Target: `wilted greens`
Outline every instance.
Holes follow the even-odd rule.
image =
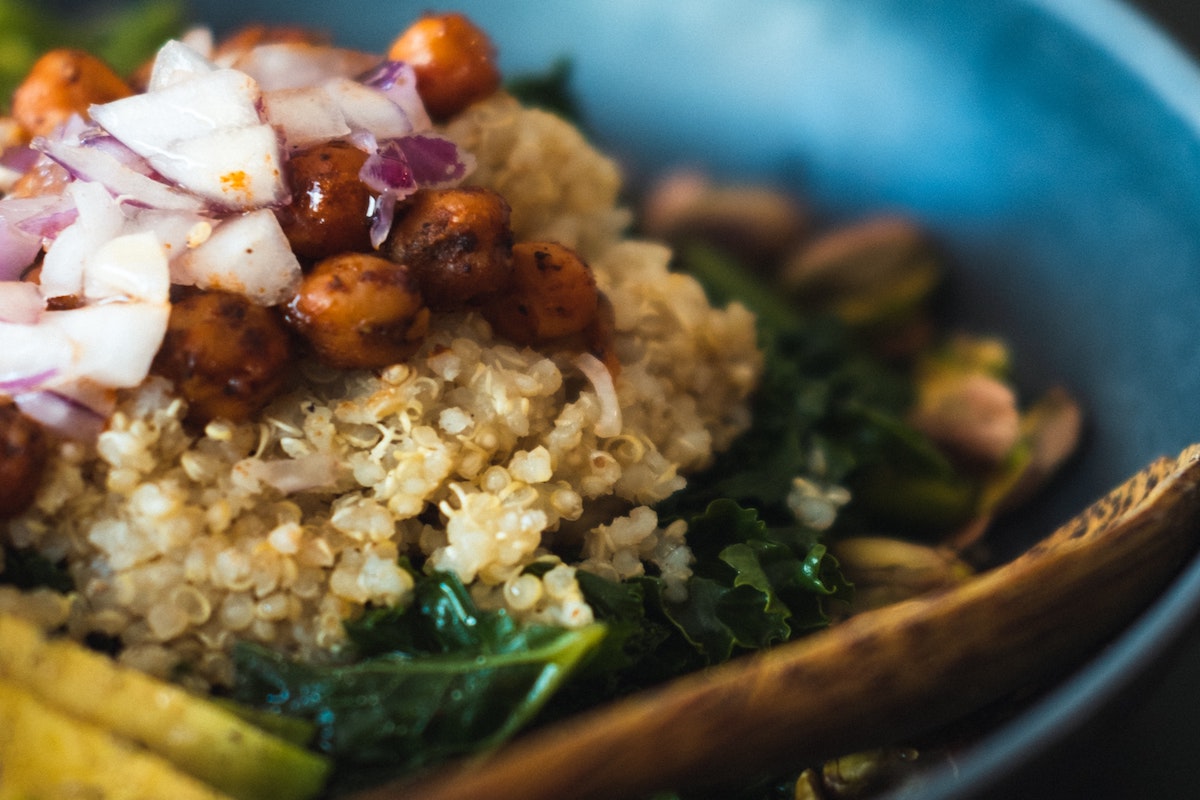
[[[159,44],[182,31],[187,18],[185,4],[179,0],[142,0],[138,2],[88,6],[82,9],[76,8],[67,13],[51,4],[32,0],[0,0],[0,107],[7,109],[13,91],[40,54],[54,47],[74,47],[86,50],[105,60],[120,74],[128,74],[154,53]]]

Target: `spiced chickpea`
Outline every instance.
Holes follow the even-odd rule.
[[[395,222],[383,249],[389,258],[410,268],[418,280],[425,300],[434,309],[450,309],[462,306],[483,295],[499,291],[507,285],[511,277],[512,239],[509,204],[497,193],[480,186],[436,190],[423,190],[415,194]]]
[[[102,60],[81,50],[61,48],[47,52],[36,61],[27,76],[15,91],[12,100],[12,115],[26,132],[33,136],[46,135],[75,114],[86,117],[90,104],[110,102],[133,94],[133,89]]]
[[[592,324],[597,314],[598,294],[595,278],[588,264],[572,249],[553,242],[521,242],[513,246],[513,275],[508,289],[488,298],[481,307],[484,316],[500,334],[523,344],[542,342],[582,332]]]
[[[300,257],[315,260],[348,251],[367,251],[371,250],[370,229],[371,191],[359,178],[359,172],[367,157],[366,153],[346,142],[330,141],[296,153],[288,160],[288,177],[292,198],[290,203],[276,214],[294,252]]]
[[[170,379],[189,404],[189,419],[200,424],[218,417],[238,421],[246,419],[266,405],[284,385],[292,351],[289,333],[276,310],[257,305],[243,295],[220,291],[205,291],[186,295],[173,304],[166,334],[151,370]]]
[[[0,401],[0,520],[19,514],[32,504],[42,480],[48,455],[49,447],[45,432],[39,424],[25,415],[14,405]]]
[[[493,94],[500,87],[501,77],[495,63],[495,50],[487,35],[461,13],[426,14],[406,30],[393,42],[387,55],[390,59],[404,61],[412,66],[416,75],[418,92],[429,114],[436,119],[447,119],[475,102]]]
[[[308,342],[319,359],[337,368],[378,368],[403,361],[414,353],[428,330],[429,310],[425,307],[416,279],[406,266],[372,254],[348,253],[321,260],[305,278],[297,294],[286,308],[286,319]]]

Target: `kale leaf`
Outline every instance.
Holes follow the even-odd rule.
[[[604,638],[604,626],[592,625],[573,630],[517,623],[504,611],[480,611],[455,575],[437,573],[417,578],[417,600],[404,610],[381,609],[370,611],[364,619],[347,624],[348,634],[366,656],[352,663],[328,665],[302,663],[260,646],[242,643],[234,651],[237,678],[233,696],[240,702],[313,722],[317,729],[315,746],[335,758],[340,769],[350,772],[376,769],[397,773],[496,745],[522,729]]]

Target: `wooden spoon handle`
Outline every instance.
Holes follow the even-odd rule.
[[[671,683],[530,734],[491,755],[460,763],[414,783],[392,784],[357,795],[357,800],[545,800],[635,797],[658,789],[729,784],[752,779],[767,770],[795,767],[909,737],[945,723],[1063,667],[1092,650],[1140,612],[1194,547],[1200,516],[1200,446],[1192,446],[1175,459],[1159,460],[1118,487],[1022,556],[960,586],[862,614],[818,634]]]

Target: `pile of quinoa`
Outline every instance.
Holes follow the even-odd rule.
[[[427,341],[411,360],[376,372],[337,372],[312,361],[299,361],[292,385],[251,423],[211,422],[200,432],[184,426],[186,407],[165,379],[154,377],[126,394],[94,447],[64,440],[58,446],[33,507],[4,526],[2,540],[65,561],[77,591],[62,603],[41,593],[0,595],[0,607],[20,607],[47,625],[63,624],[76,639],[96,633],[120,639],[120,661],[159,676],[182,675],[199,689],[232,682],[231,646],[238,640],[256,641],[310,661],[336,658],[346,641],[342,623],[371,606],[405,604],[414,585],[400,558],[458,574],[482,608],[504,608],[519,619],[579,627],[593,620],[575,579],[580,568],[615,580],[654,570],[678,598],[691,571],[684,522],[662,526],[651,506],[684,486],[686,475],[706,466],[749,422],[748,399],[762,371],[752,314],[739,305],[713,309],[694,278],[668,271],[669,250],[656,243],[623,238],[631,216],[618,203],[620,172],[567,122],[498,94],[458,115],[443,131],[475,156],[477,167],[468,182],[494,188],[509,201],[517,240],[554,240],[574,248],[589,262],[617,317],[614,347],[622,368],[614,382],[596,359],[567,350],[542,351],[497,339],[481,316],[468,312],[435,315]],[[553,565],[540,579],[522,570],[538,560]]]

